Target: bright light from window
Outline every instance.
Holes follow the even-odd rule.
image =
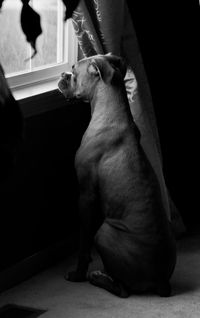
[[[3,4],[0,16],[0,61],[5,71],[9,86],[13,90],[22,89],[35,83],[38,84],[48,81],[55,81],[60,75],[64,71],[70,70],[72,65],[77,61],[77,41],[71,20],[64,21],[64,8],[62,0],[32,0],[28,3],[40,14],[43,33],[37,39],[36,45],[38,53],[32,60],[29,59],[32,54],[31,46],[26,42],[26,38],[21,28],[20,21],[20,17],[22,5],[21,0],[5,0]]]
[[[33,0],[29,2],[35,10],[40,14],[43,33],[37,38],[37,45],[38,53],[33,60],[26,61],[31,55],[32,51],[30,46],[26,41],[25,35],[23,34],[20,23],[20,16],[22,4],[20,0],[6,0],[3,4],[2,11],[0,17],[0,60],[7,75],[18,72],[29,72],[39,67],[45,67],[49,65],[54,65],[58,63],[64,62],[63,57],[63,38],[64,34],[63,11],[63,6],[61,0]]]

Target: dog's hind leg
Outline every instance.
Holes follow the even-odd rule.
[[[113,244],[115,240],[111,235],[112,231],[109,224],[103,223],[103,224],[98,231],[95,237],[95,245],[99,254],[100,254],[104,267],[105,271],[101,271],[99,270],[90,272],[88,275],[89,282],[94,285],[99,287],[105,289],[113,294],[118,296],[124,298],[128,297],[130,293],[119,278],[120,256],[117,252],[113,254]]]

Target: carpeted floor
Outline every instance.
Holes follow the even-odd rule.
[[[200,318],[200,234],[182,239],[177,243],[178,251],[178,256],[177,265],[171,281],[173,294],[170,298],[163,298],[153,295],[134,295],[126,299],[121,299],[114,296],[107,292],[87,283],[71,283],[64,280],[63,278],[66,268],[70,269],[75,261],[74,257],[37,275],[0,295],[0,307],[11,303],[35,308],[47,311],[40,316],[42,318],[141,318]],[[99,261],[98,257],[92,264],[92,268],[96,268]]]

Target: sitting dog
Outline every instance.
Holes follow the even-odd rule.
[[[75,271],[69,273],[68,280],[73,281],[83,281],[87,279],[93,284],[121,297],[126,297],[132,293],[152,291],[162,296],[168,296],[172,293],[169,281],[174,269],[176,261],[176,250],[174,238],[162,204],[160,190],[156,176],[140,144],[140,134],[132,118],[123,79],[126,72],[125,62],[120,58],[111,54],[106,55],[98,55],[81,60],[72,67],[72,73],[63,73],[57,86],[67,99],[79,98],[89,101],[91,106],[91,121],[82,139],[80,147],[76,153],[75,164],[80,190],[79,204],[81,225],[80,242],[80,249],[77,267]],[[90,253],[93,241],[101,257],[105,271],[93,271],[87,275],[90,259]]]

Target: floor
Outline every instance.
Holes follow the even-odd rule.
[[[15,287],[6,291],[0,295],[0,307],[9,303],[31,307],[47,311],[38,317],[45,318],[134,318],[200,318],[200,234],[182,239],[177,243],[178,253],[177,265],[171,281],[172,285],[173,295],[168,298],[161,298],[155,295],[134,295],[126,299],[121,299],[112,295],[106,291],[93,286],[88,283],[71,283],[64,280],[63,276],[66,270],[72,268],[75,261],[75,256],[49,269],[44,271]],[[91,266],[95,269],[100,261],[97,257]]]

